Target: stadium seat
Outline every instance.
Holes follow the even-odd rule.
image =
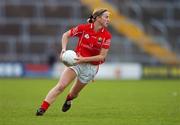
[[[5,41],[0,41],[0,54],[4,54],[8,53],[8,43]]]
[[[168,30],[168,38],[170,42],[169,42],[172,46],[172,48],[175,48],[180,49],[178,48],[177,47],[180,34],[179,30],[180,32],[180,26],[168,26],[170,25],[167,26]]]
[[[7,23],[6,24],[0,23],[0,37],[2,35],[6,35],[4,36],[8,35],[12,35],[16,36],[20,34],[20,25],[19,24]]]
[[[80,12],[81,18],[83,18],[87,19],[89,15],[90,17],[91,14],[89,10],[88,10],[86,6],[82,5],[80,8]]]
[[[45,54],[47,52],[46,47],[47,49],[47,45],[46,42],[42,41],[41,42],[39,41],[31,41],[29,45],[29,52],[33,54]]]
[[[31,5],[6,5],[5,8],[5,13],[6,17],[20,18],[18,17],[22,18],[21,17],[25,18],[26,16],[26,18],[29,17],[33,17],[34,15],[35,7]]]
[[[25,49],[24,42],[20,41],[16,41],[16,54],[18,55],[20,55],[26,52],[24,51]]]
[[[52,36],[56,36],[56,35],[59,31],[61,27],[60,25],[55,25],[41,24],[31,24],[29,28],[29,31],[30,35],[37,35]]]
[[[161,20],[165,19],[166,10],[165,6],[159,6],[155,7],[151,6],[141,6],[142,12],[142,19],[144,22],[148,22],[153,19],[156,19]]]
[[[44,16],[48,18],[64,18],[62,19],[67,18],[71,18],[72,16],[72,11],[71,6],[59,6],[61,5],[55,6],[56,5],[52,6],[53,5],[49,6],[51,5],[47,6],[47,5],[43,7]]]
[[[174,10],[174,19],[180,21],[180,7],[175,7]]]
[[[168,31],[168,35],[172,37],[179,37],[180,35],[180,26],[173,25],[171,26],[172,25],[167,25]]]

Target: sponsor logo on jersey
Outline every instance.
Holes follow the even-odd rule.
[[[98,42],[102,42],[102,38],[100,36],[98,39]]]

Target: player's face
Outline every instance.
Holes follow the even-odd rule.
[[[109,15],[110,17],[110,12],[106,11],[108,12],[104,12],[101,17],[100,20],[101,25],[105,27],[107,27],[110,21]]]

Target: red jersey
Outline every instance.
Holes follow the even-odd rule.
[[[111,40],[111,35],[106,28],[101,28],[98,32],[94,31],[94,24],[92,23],[87,23],[89,24],[84,24],[78,25],[78,26],[71,29],[70,30],[70,36],[75,36],[79,38],[78,43],[75,50],[77,54],[82,56],[85,57],[95,56],[100,54],[101,48],[109,49]],[[101,64],[105,61],[94,61],[90,64],[97,65]]]

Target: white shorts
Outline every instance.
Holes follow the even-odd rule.
[[[81,82],[85,84],[89,82],[94,79],[94,78],[98,71],[99,66],[98,65],[94,65],[87,63],[81,63],[83,64],[79,64],[75,66],[69,67],[72,69],[76,72],[78,78]]]

